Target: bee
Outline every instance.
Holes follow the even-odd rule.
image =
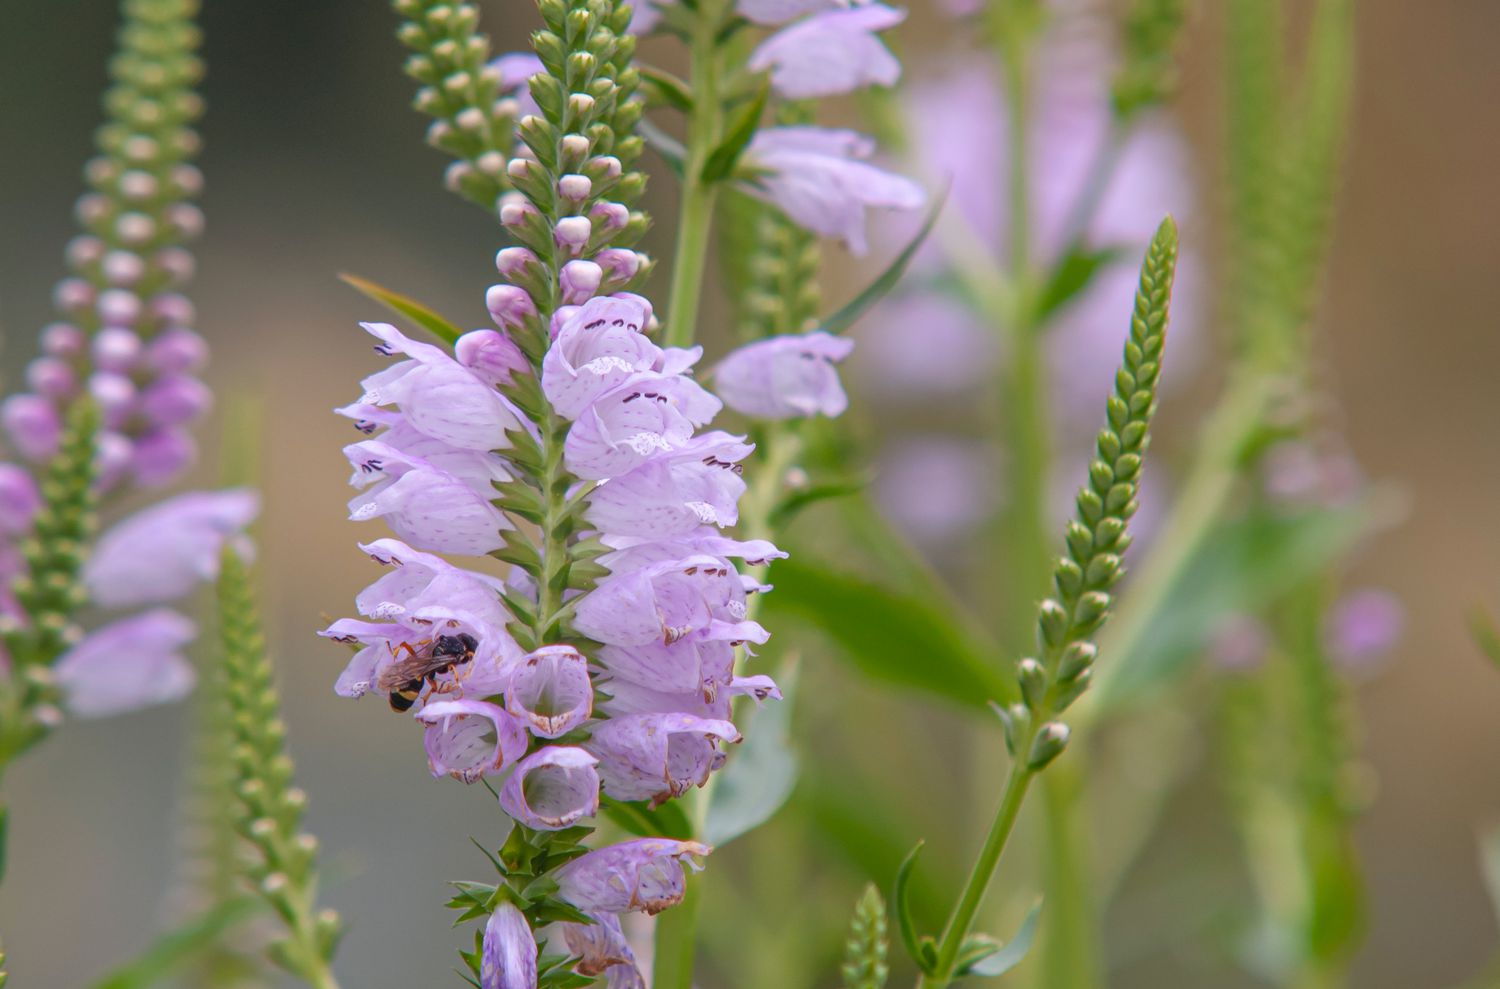
[[[425,684],[437,689],[436,677],[443,673],[452,673],[457,666],[473,659],[478,645],[478,640],[467,632],[454,635],[442,635],[415,645],[407,643],[397,648],[397,652],[405,651],[406,657],[389,666],[378,675],[375,685],[377,690],[388,693],[390,709],[400,712],[408,711],[414,704]]]

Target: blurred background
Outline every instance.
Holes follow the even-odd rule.
[[[205,235],[192,294],[215,355],[209,378],[220,396],[255,395],[262,406],[262,586],[301,784],[312,794],[308,825],[325,846],[326,900],[351,922],[337,965],[346,986],[444,985],[468,934],[447,930],[444,882],[488,871],[465,837],[492,834],[499,820],[488,793],[429,778],[414,727],[377,703],[336,699],[330,686],[345,653],[312,635],[376,574],[354,543],[377,534],[345,521],[348,425],[329,411],[356,396],[358,378],[379,366],[356,322],[378,314],[335,277],[349,270],[420,298],[461,323],[484,326],[483,289],[493,281],[497,225],[441,187],[442,157],[425,146],[387,5],[371,0],[206,3]],[[1357,691],[1357,717],[1375,796],[1357,831],[1370,897],[1370,928],[1352,983],[1379,989],[1451,986],[1479,971],[1500,941],[1479,870],[1475,836],[1500,821],[1500,676],[1469,643],[1463,615],[1476,602],[1500,606],[1500,530],[1492,522],[1500,476],[1495,433],[1500,196],[1495,195],[1500,5],[1469,0],[1364,0],[1358,5],[1360,70],[1350,150],[1317,351],[1347,441],[1366,472],[1404,491],[1404,516],[1359,552],[1352,581],[1389,588],[1405,602],[1409,620],[1395,653]],[[932,884],[967,862],[998,785],[998,732],[939,703],[860,683],[811,641],[804,651],[799,736],[818,741],[793,803],[764,831],[715,857],[704,986],[831,986],[844,920],[865,879],[848,847],[879,826],[928,841]],[[188,711],[173,707],[70,727],[9,774],[13,850],[0,915],[18,986],[78,986],[129,956],[173,917]],[[5,389],[17,386],[60,275],[118,15],[108,0],[0,4],[0,339]],[[1204,946],[1212,936],[1177,924],[1198,906],[1179,880],[1230,855],[1211,780],[1200,771],[1169,804],[1163,831],[1130,877],[1111,926],[1112,986],[1256,985]],[[1177,110],[1205,196],[1189,233],[1210,263],[1223,132],[1216,3],[1195,5]],[[1217,381],[1211,354],[1161,408],[1164,448],[1184,448]],[[927,2],[897,34],[910,74],[940,56],[955,25]],[[486,6],[497,51],[521,47],[534,12],[519,0]],[[658,219],[645,249],[665,257],[673,190],[660,173],[645,205]],[[910,818],[872,823],[861,814],[859,787],[878,788]],[[198,484],[216,484],[218,421],[206,427]],[[859,286],[830,277],[825,296],[839,301]],[[710,324],[702,335],[719,354],[728,332]],[[776,958],[823,966],[788,977]]]

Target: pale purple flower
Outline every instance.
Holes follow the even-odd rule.
[[[528,115],[540,115],[540,109],[531,95],[529,88],[529,79],[534,75],[546,72],[544,64],[532,51],[505,53],[491,61],[488,66],[498,76],[500,93],[517,100],[515,116],[518,120]]]
[[[194,667],[179,653],[197,634],[193,622],[168,609],[156,609],[105,625],[92,632],[59,659],[53,669],[68,710],[81,717],[107,716],[180,699],[190,691],[195,681]]]
[[[472,699],[430,701],[416,713],[416,718],[427,725],[424,742],[433,776],[449,775],[466,783],[472,783],[484,776],[502,772],[524,755],[527,745],[526,731],[520,722],[496,704]]]
[[[338,619],[318,634],[344,643],[362,645],[335,683],[336,694],[357,699],[375,687],[386,670],[412,656],[419,649],[432,645],[438,636],[470,635],[476,642],[473,660],[457,665],[453,671],[436,673],[431,676],[437,695],[484,696],[502,691],[508,683],[511,672],[524,655],[503,624],[505,616],[494,602],[488,602],[479,614],[434,604],[405,611],[400,621],[364,621],[357,619]]]
[[[655,914],[681,901],[685,888],[684,866],[700,869],[696,859],[710,854],[711,849],[702,843],[661,838],[642,838],[623,842],[590,852],[566,864],[555,873],[561,897],[585,912],[618,914],[634,911]]]
[[[758,702],[770,699],[780,700],[782,696],[779,688],[769,676],[758,675],[746,677],[734,677],[725,685],[717,683],[711,691],[701,687],[683,692],[658,689],[623,678],[610,679],[604,688],[610,697],[599,706],[601,712],[611,718],[645,714],[683,713],[708,720],[728,721],[732,716],[732,703],[735,697],[746,696]]]
[[[981,442],[927,434],[901,440],[882,452],[875,484],[876,499],[886,515],[917,542],[930,545],[945,544],[968,533],[996,507],[997,473],[991,451]]]
[[[737,0],[735,7],[737,13],[756,24],[764,26],[779,25],[801,16],[829,9],[834,9],[844,5],[840,0]]]
[[[506,430],[519,427],[516,415],[490,381],[469,369],[439,347],[410,339],[390,324],[364,323],[364,328],[383,342],[375,349],[384,354],[402,353],[411,358],[363,380],[364,393],[357,402],[336,411],[356,420],[370,420],[372,409],[388,405],[398,405],[407,424],[427,436],[459,449],[487,451],[509,447]]]
[[[13,464],[0,462],[0,537],[21,535],[29,531],[33,520],[42,503],[41,495],[34,479],[25,469]]]
[[[875,2],[850,8],[824,10],[787,27],[765,40],[752,54],[747,67],[753,72],[770,71],[773,88],[784,98],[794,100],[819,98],[848,93],[870,85],[892,86],[900,77],[901,64],[879,39],[876,33],[898,25],[906,17],[905,12]]]
[[[622,475],[660,453],[679,449],[689,441],[695,428],[711,420],[723,404],[694,381],[678,375],[643,372],[631,376],[590,404],[581,414],[568,433],[564,448],[567,469],[583,479],[601,479]]]
[[[600,778],[595,766],[599,760],[582,748],[552,745],[541,749],[527,756],[518,763],[501,789],[499,799],[502,810],[521,825],[538,830],[559,830],[570,827],[583,819],[598,814]]]
[[[239,488],[213,492],[191,492],[162,501],[116,524],[100,537],[83,569],[83,580],[93,603],[112,608],[167,602],[183,596],[200,583],[213,581],[217,577],[222,547],[237,540],[259,512],[259,495],[251,489]]]
[[[580,974],[590,976],[605,975],[606,989],[644,989],[644,982],[637,966],[635,954],[626,939],[618,917],[610,913],[592,913],[593,924],[567,923],[560,925],[569,953],[578,959],[574,969]]]
[[[154,429],[145,433],[135,440],[132,447],[132,465],[134,479],[141,486],[151,488],[162,486],[173,480],[195,460],[197,452],[197,446],[191,435],[180,427],[171,426]]]
[[[1364,589],[1346,594],[1335,605],[1328,616],[1325,638],[1330,655],[1344,670],[1365,671],[1391,649],[1399,639],[1405,624],[1405,609],[1394,595],[1379,589]]]
[[[480,975],[481,989],[536,989],[538,982],[538,947],[527,920],[518,907],[508,900],[497,905],[487,922],[483,938]]]
[[[688,533],[707,523],[721,527],[735,524],[738,518],[737,502],[746,490],[739,462],[754,449],[740,437],[714,431],[694,438],[677,450],[651,459],[622,476],[612,478],[595,490],[584,518],[600,530],[617,535],[663,537]]]
[[[852,340],[819,331],[806,334],[777,336],[745,345],[730,353],[715,369],[713,377],[716,392],[729,407],[749,416],[768,419],[784,419],[821,415],[836,417],[846,410],[848,402],[834,365],[847,357],[855,347]]]
[[[599,651],[596,658],[613,676],[660,692],[691,693],[712,697],[716,695],[720,686],[730,682],[734,664],[734,648],[725,640],[691,638],[668,645],[659,641],[635,645],[606,645]],[[618,680],[612,680],[611,693],[618,693]]]
[[[710,774],[722,765],[726,757],[720,743],[737,743],[742,736],[728,720],[709,720],[682,713],[636,715],[611,718],[595,727],[585,747],[599,759],[598,772],[607,795],[623,801],[649,800],[653,806],[681,795],[693,786],[702,786]]]
[[[622,294],[592,299],[571,312],[562,323],[543,361],[542,378],[543,391],[555,411],[566,418],[575,419],[596,399],[638,373],[652,370],[662,355],[662,351],[641,332],[651,319],[651,306],[638,295]]]
[[[705,555],[660,562],[609,578],[580,601],[574,624],[580,632],[603,643],[617,645],[643,645],[654,642],[670,644],[688,637],[763,642],[769,635],[758,623],[746,620],[745,589],[735,568],[724,559]]]
[[[360,480],[374,480],[374,486],[350,499],[350,518],[358,522],[382,516],[399,537],[419,548],[479,556],[501,547],[500,530],[513,527],[491,503],[492,494],[481,489],[472,478],[461,478],[428,460],[408,454],[380,441],[366,441],[344,448]]]
[[[818,234],[843,240],[852,252],[863,255],[867,248],[865,212],[868,207],[907,210],[920,208],[926,199],[921,187],[910,180],[878,168],[864,161],[875,150],[873,141],[852,131],[805,126],[763,128],[752,140],[747,150],[747,161],[762,172],[756,180],[757,190],[798,224]]]
[[[552,739],[566,734],[583,723],[592,713],[593,691],[586,660],[575,648],[565,645],[542,646],[515,666],[506,689],[506,708],[538,737]]]
[[[39,395],[22,394],[10,397],[0,404],[0,421],[15,448],[23,457],[34,461],[47,459],[55,453],[61,440],[62,430],[61,418],[51,402]]]

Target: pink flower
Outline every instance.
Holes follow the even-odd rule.
[[[742,346],[726,357],[714,371],[714,386],[719,395],[731,408],[750,416],[769,419],[807,417],[819,414],[835,418],[847,409],[847,399],[833,364],[846,358],[855,347],[852,340],[817,331],[803,335],[778,336]]]
[[[536,989],[538,982],[538,947],[526,918],[512,902],[504,901],[497,906],[487,922],[482,944],[480,989]]]
[[[81,717],[107,716],[180,699],[190,691],[195,681],[194,669],[179,651],[195,637],[195,625],[183,616],[166,609],[156,609],[108,624],[91,633],[58,660],[53,670],[69,711]]]
[[[701,786],[726,758],[720,744],[740,742],[740,733],[728,720],[711,720],[676,712],[614,717],[595,727],[585,747],[599,759],[598,772],[607,795],[623,801],[648,800],[654,805],[681,795],[694,786]]]
[[[747,150],[747,161],[763,172],[755,182],[759,192],[798,224],[818,234],[843,240],[854,254],[866,253],[865,212],[869,207],[908,210],[920,208],[926,199],[922,189],[910,180],[882,170],[864,161],[875,149],[872,140],[854,132],[808,126],[774,127],[758,131]]]
[[[462,699],[430,702],[417,712],[416,717],[427,725],[424,741],[433,776],[449,775],[468,784],[484,776],[501,772],[521,758],[527,749],[526,732],[519,722],[498,705],[479,700]]]
[[[770,70],[773,87],[781,97],[794,100],[820,98],[846,93],[871,85],[891,86],[900,78],[901,64],[877,37],[877,32],[893,27],[904,20],[906,12],[875,3],[844,9],[829,9],[815,14],[779,31],[761,44],[752,54],[747,67],[756,72]]]

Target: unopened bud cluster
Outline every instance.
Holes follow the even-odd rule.
[[[477,30],[479,13],[475,4],[437,0],[397,0],[394,7],[405,20],[399,31],[400,40],[414,52],[406,62],[406,72],[421,84],[413,104],[419,111],[433,118],[426,137],[432,146],[458,159],[447,169],[448,187],[488,210],[495,207],[499,195],[509,187],[503,170],[513,148],[515,123],[529,109],[524,86],[527,59],[508,56],[492,60],[489,39]]]
[[[1141,471],[1156,401],[1177,247],[1175,227],[1169,219],[1159,229],[1146,256],[1125,352],[1107,408],[1106,425],[1099,435],[1087,482],[1076,497],[1077,516],[1066,528],[1066,553],[1054,564],[1053,594],[1039,604],[1036,643],[1038,656],[1021,659],[1015,670],[1023,701],[1002,712],[1008,748],[1033,769],[1041,769],[1064,750],[1069,736],[1068,727],[1056,719],[1088,688],[1098,650],[1092,640],[1106,619],[1112,604],[1111,590],[1123,575],[1122,558],[1131,540],[1126,526],[1136,510]]]
[[[224,652],[222,717],[227,725],[232,782],[234,828],[255,851],[246,864],[245,878],[282,919],[289,933],[271,948],[272,957],[285,968],[304,977],[328,964],[340,933],[338,919],[328,911],[316,911],[316,838],[299,830],[308,801],[305,792],[293,786],[294,767],[286,748],[286,727],[280,716],[276,690],[245,566],[233,549],[222,555],[219,591]]]
[[[202,175],[192,163],[201,142],[191,126],[203,109],[194,87],[202,76],[195,0],[130,0],[120,38],[120,51],[110,65],[113,84],[105,99],[109,121],[97,133],[98,154],[84,169],[90,189],[77,203],[77,218],[85,232],[69,243],[66,254],[72,274],[57,285],[53,301],[62,318],[42,331],[41,354],[26,369],[28,392],[11,397],[3,407],[3,425],[17,451],[28,460],[44,461],[59,449],[65,408],[80,396],[90,396],[100,412],[98,484],[106,488],[129,478],[146,487],[167,483],[194,458],[195,448],[186,427],[206,410],[212,396],[195,376],[208,357],[203,340],[191,329],[196,313],[181,289],[193,273],[193,258],[183,245],[202,231],[203,213],[190,202],[201,193]]]

